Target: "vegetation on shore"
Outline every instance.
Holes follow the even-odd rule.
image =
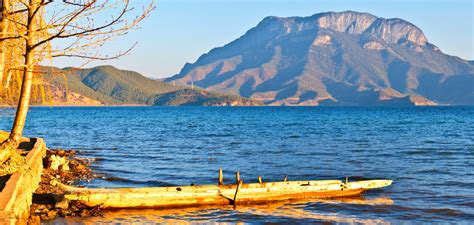
[[[144,105],[167,106],[191,105],[195,106],[199,105],[204,106],[240,106],[259,105],[259,102],[234,95],[218,93],[205,90],[198,88],[191,88],[180,86],[176,86],[171,84],[148,78],[134,71],[121,70],[112,66],[100,66],[86,69],[45,67],[42,70],[44,80],[48,81],[45,96],[39,95],[34,95],[30,104],[37,105],[69,105],[76,106],[87,105],[91,106],[106,105]],[[0,95],[0,105],[14,104],[18,99],[12,98],[2,98]],[[60,73],[62,76],[55,75]]]

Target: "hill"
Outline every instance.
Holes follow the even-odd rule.
[[[270,105],[470,105],[474,105],[474,67],[473,63],[454,56],[444,54],[439,48],[432,44],[418,27],[402,19],[385,19],[366,13],[347,11],[322,13],[307,17],[267,17],[243,36],[224,46],[213,49],[208,53],[203,55],[194,63],[185,65],[178,74],[164,80],[181,85],[189,85],[193,83],[207,90],[230,93],[262,101]]]
[[[43,84],[37,83],[32,88],[38,92],[38,87],[42,86],[46,87],[44,99],[42,99],[41,94],[35,93],[32,102],[35,105],[132,105],[168,105],[172,106],[179,105],[214,105],[218,106],[231,105],[254,105],[259,104],[258,102],[231,95],[171,85],[157,80],[150,79],[134,71],[121,70],[111,66],[99,66],[85,69],[69,68],[62,69],[51,67],[46,67],[42,68],[43,78]]]

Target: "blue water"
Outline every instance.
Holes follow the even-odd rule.
[[[88,222],[102,222],[114,219],[123,222],[171,222],[191,220],[195,222],[242,222],[255,223],[278,222],[301,223],[315,222],[372,223],[429,222],[460,222],[468,223],[474,221],[474,107],[367,108],[272,107],[224,108],[188,107],[39,107],[30,109],[25,135],[44,137],[50,148],[77,149],[81,157],[95,159],[92,168],[99,178],[81,184],[92,187],[133,187],[200,184],[216,184],[218,168],[223,168],[227,182],[234,182],[234,171],[239,171],[245,182],[256,182],[259,175],[266,181],[282,180],[286,174],[290,180],[341,179],[348,177],[353,180],[382,178],[394,180],[394,184],[387,188],[365,193],[362,199],[288,203],[274,206],[240,209],[218,208],[183,211],[153,211],[144,216],[142,212],[115,212],[104,218],[95,218]],[[12,119],[4,109],[0,114],[0,129],[8,130]]]

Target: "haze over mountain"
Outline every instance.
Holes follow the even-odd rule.
[[[189,85],[193,84],[212,91],[226,92],[262,101],[271,105],[433,105],[437,104],[458,105],[474,105],[474,63],[458,57],[447,55],[430,42],[418,27],[402,19],[383,19],[367,13],[347,11],[338,13],[334,12],[321,13],[308,17],[267,17],[243,36],[225,46],[213,49],[208,53],[203,55],[194,63],[185,65],[180,73],[164,80],[180,85]]]

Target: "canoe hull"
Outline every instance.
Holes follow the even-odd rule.
[[[172,208],[187,207],[209,205],[221,205],[238,204],[240,205],[279,201],[302,199],[333,198],[355,196],[359,195],[368,189],[377,188],[390,185],[391,181],[385,180],[363,181],[367,183],[360,183],[354,182],[344,183],[338,180],[329,180],[325,181],[300,181],[260,183],[236,185],[185,186],[175,187],[137,188],[101,189],[75,188],[63,185],[61,186],[66,190],[65,199],[78,201],[90,207],[112,208]]]

